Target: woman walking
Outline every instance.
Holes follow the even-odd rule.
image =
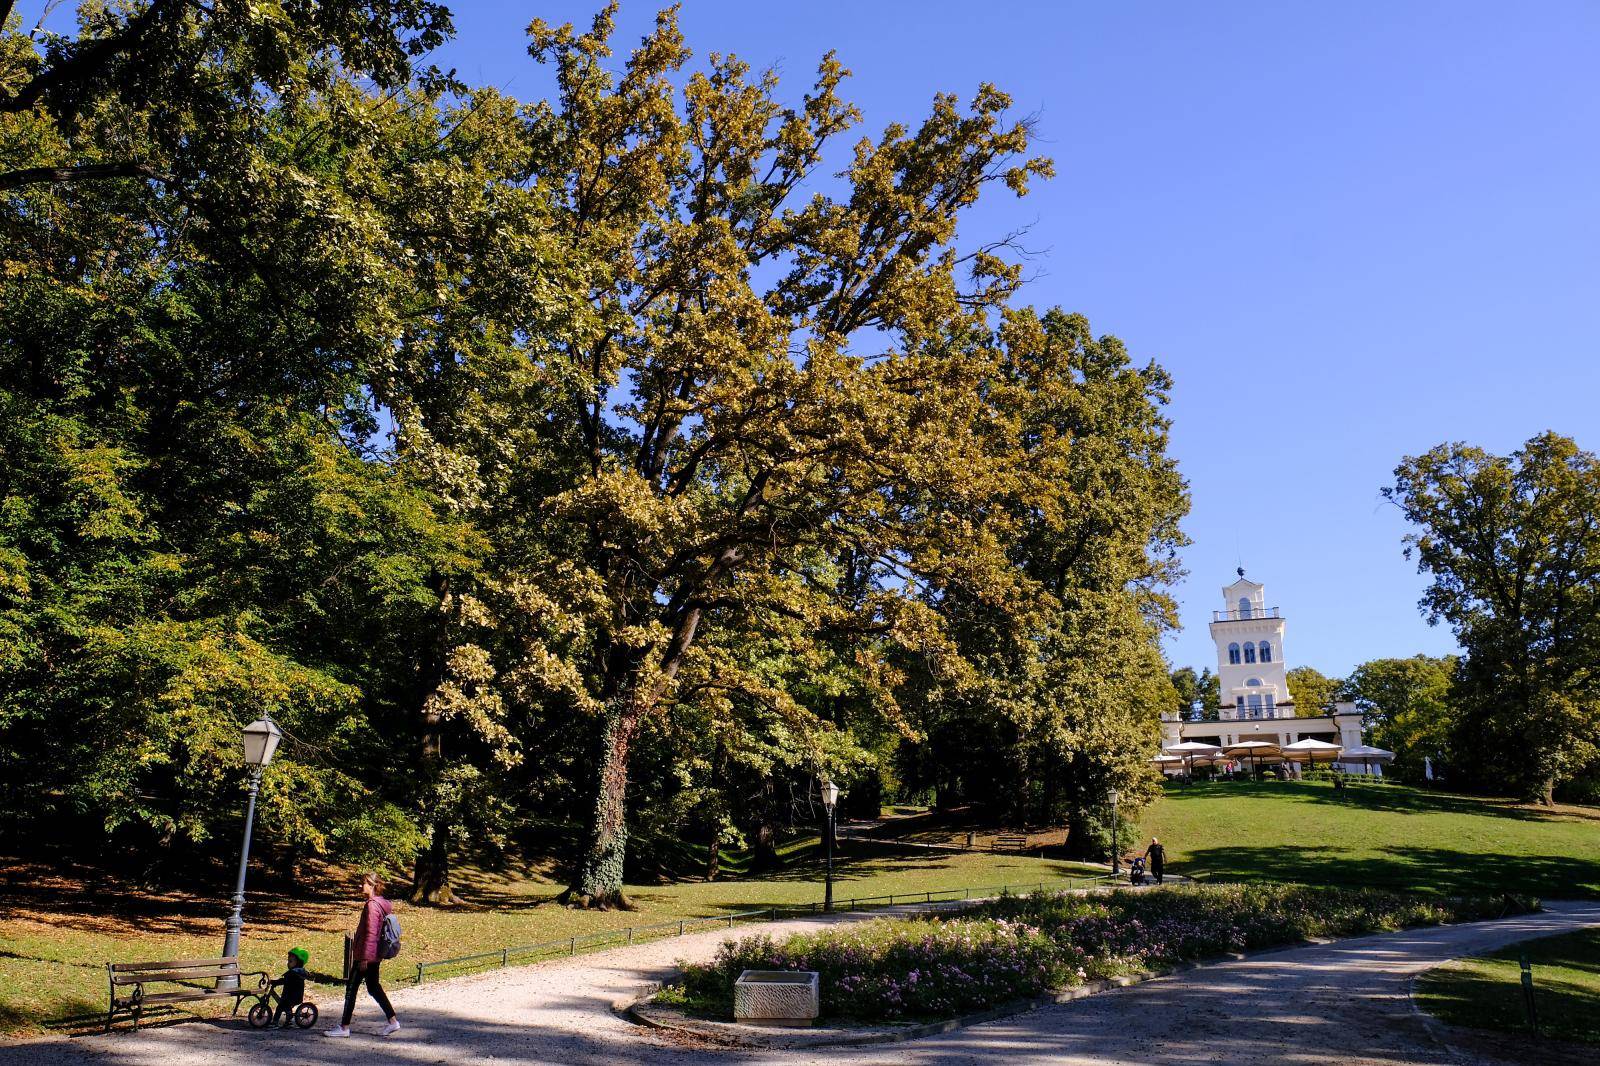
[[[385,883],[377,872],[369,872],[363,875],[361,885],[365,901],[352,944],[352,956],[343,1012],[340,1024],[326,1031],[325,1036],[342,1038],[350,1036],[349,1026],[360,987],[364,982],[370,995],[384,1013],[387,1020],[379,1035],[389,1036],[401,1028],[391,1004],[380,983],[380,934],[384,921],[393,911],[392,905],[383,895]]]

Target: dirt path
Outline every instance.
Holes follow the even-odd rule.
[[[106,1063],[110,1066],[203,1066],[254,1063],[498,1064],[502,1063],[631,1064],[751,1063],[940,1066],[999,1061],[1011,1064],[1206,1063],[1303,1063],[1335,1061],[1356,1066],[1549,1061],[1539,1050],[1512,1046],[1511,1057],[1445,1049],[1410,1005],[1409,982],[1414,975],[1446,959],[1600,922],[1600,904],[1556,904],[1542,914],[1488,923],[1402,932],[1292,950],[1212,966],[1022,1016],[904,1044],[782,1053],[733,1052],[674,1044],[615,1017],[609,1006],[670,972],[676,958],[708,956],[728,934],[723,930],[533,967],[503,971],[392,993],[406,1029],[387,1041],[373,1034],[380,1019],[369,1001],[361,1002],[351,1040],[329,1040],[315,1033],[254,1031],[234,1022],[179,1024],[130,1034],[0,1046],[0,1066]],[[818,926],[819,918],[762,926],[774,934]]]

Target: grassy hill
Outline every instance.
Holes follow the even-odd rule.
[[[1168,852],[1170,869],[1202,878],[1287,880],[1321,884],[1368,885],[1443,894],[1518,891],[1550,898],[1600,898],[1600,808],[1569,806],[1543,809],[1514,803],[1389,785],[1367,785],[1336,791],[1327,783],[1272,782],[1219,784],[1174,785],[1139,819],[1143,838],[1160,837]]]

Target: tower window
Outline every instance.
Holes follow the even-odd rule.
[[[1260,662],[1264,663],[1268,663],[1272,661],[1271,643],[1262,640],[1259,644],[1259,654]]]
[[[1241,597],[1238,602],[1239,608],[1239,617],[1243,619],[1247,619],[1252,617],[1252,606],[1248,597]]]
[[[1243,650],[1245,663],[1256,663],[1256,646],[1250,642],[1245,642]]]
[[[1241,651],[1239,643],[1231,643],[1228,647],[1228,657],[1229,663],[1236,665],[1241,663]]]

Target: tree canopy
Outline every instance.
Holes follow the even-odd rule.
[[[1148,795],[1159,711],[1175,700],[1161,652],[1188,492],[1167,450],[1168,374],[1070,313],[1026,307],[1011,241],[962,229],[982,197],[1020,194],[1053,172],[1000,88],[935,97],[925,117],[857,138],[841,61],[825,55],[803,93],[727,54],[695,62],[669,10],[624,59],[613,59],[614,4],[583,30],[533,20],[528,51],[555,79],[551,98],[523,103],[422,65],[451,29],[447,10],[421,0],[244,5],[149,0],[114,7],[85,3],[76,36],[23,35],[13,17],[0,40],[0,790],[9,834],[69,820],[100,828],[125,854],[216,854],[242,778],[237,727],[270,711],[290,738],[264,779],[263,848],[287,862],[314,855],[414,868],[416,897],[448,902],[451,858],[540,836],[569,862],[573,900],[617,904],[636,824],[638,864],[664,835],[759,848],[791,799],[827,772],[862,794],[933,787],[954,801],[1014,802],[1022,816],[1087,818],[1109,785]]]
[[[1600,727],[1600,461],[1570,438],[1547,431],[1506,457],[1463,443],[1444,444],[1400,463],[1386,495],[1417,529],[1406,538],[1406,552],[1432,580],[1420,605],[1431,622],[1449,624],[1465,654],[1459,672],[1464,755],[1477,758],[1479,779],[1504,778],[1525,797],[1549,804],[1555,786],[1595,759]]]

